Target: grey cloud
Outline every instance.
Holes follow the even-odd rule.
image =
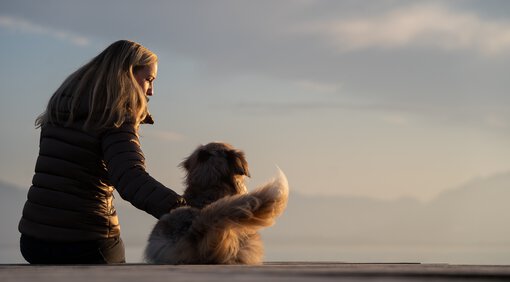
[[[509,15],[510,11],[510,2],[506,0],[491,0],[487,1],[473,0],[457,0],[451,1],[451,5],[453,5],[458,9],[471,10],[476,10],[478,15],[480,15],[482,18],[496,20],[508,20]]]
[[[360,98],[390,110],[394,107],[405,107],[409,109],[426,108],[428,113],[438,111],[453,118],[458,118],[468,112],[480,119],[495,112],[499,114],[501,106],[510,104],[510,98],[506,93],[510,86],[507,78],[510,54],[500,54],[495,58],[484,56],[471,49],[448,51],[424,45],[401,46],[397,48],[380,48],[373,46],[344,53],[338,51],[338,47],[320,34],[295,32],[303,23],[343,19],[370,18],[417,3],[406,1],[373,1],[369,3],[357,1],[148,1],[94,1],[14,1],[1,3],[2,13],[10,15],[107,41],[123,38],[129,38],[140,41],[150,47],[175,53],[199,62],[208,75],[231,75],[243,73],[291,81],[308,81],[331,85],[342,85],[343,93],[356,99]],[[500,11],[508,8],[508,1],[490,1],[491,5],[485,5],[486,1],[423,1],[422,3],[441,5],[450,11],[458,11],[478,15],[483,19],[491,20],[491,14],[499,21],[504,20],[508,22],[510,17]],[[323,105],[307,105],[308,109]],[[336,104],[326,101],[327,107]],[[289,108],[300,106],[290,103]]]

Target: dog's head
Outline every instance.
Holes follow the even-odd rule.
[[[186,170],[186,183],[188,188],[195,187],[199,187],[202,189],[209,187],[213,188],[223,187],[231,191],[222,191],[226,195],[231,195],[245,193],[246,189],[244,185],[244,180],[245,176],[250,177],[247,161],[243,152],[226,143],[216,142],[205,145],[201,145],[186,159],[179,165]]]

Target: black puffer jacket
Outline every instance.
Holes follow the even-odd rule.
[[[46,125],[41,128],[40,150],[32,183],[19,225],[19,231],[23,234],[44,240],[73,242],[114,237],[120,234],[119,222],[113,203],[113,192],[116,188],[122,198],[130,202],[136,207],[149,213],[157,218],[182,204],[182,197],[152,178],[145,170],[144,157],[140,147],[137,131],[133,124],[125,124],[119,128],[108,130],[102,133],[94,134],[81,130],[81,124],[69,127]]]

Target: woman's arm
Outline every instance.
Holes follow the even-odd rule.
[[[145,158],[141,149],[137,134],[133,124],[125,124],[118,128],[109,130],[102,136],[102,146],[104,158],[109,174],[110,180],[119,193],[122,198],[130,202],[137,208],[145,211],[157,218],[173,209],[185,204],[184,199],[179,195],[156,180],[147,173],[145,169]]]

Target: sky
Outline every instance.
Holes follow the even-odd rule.
[[[510,1],[500,0],[400,1],[396,0],[364,1],[345,0],[245,1],[155,1],[0,0],[0,179],[27,189],[30,185],[38,149],[39,132],[34,125],[34,120],[43,110],[49,98],[67,76],[118,39],[136,40],[159,55],[159,71],[149,108],[157,123],[141,128],[141,142],[150,175],[181,193],[183,173],[177,165],[199,145],[214,141],[225,141],[246,152],[253,177],[247,183],[252,188],[274,176],[277,165],[287,174],[291,190],[307,195],[351,195],[385,199],[410,197],[425,201],[470,181],[510,171],[510,78]]]

